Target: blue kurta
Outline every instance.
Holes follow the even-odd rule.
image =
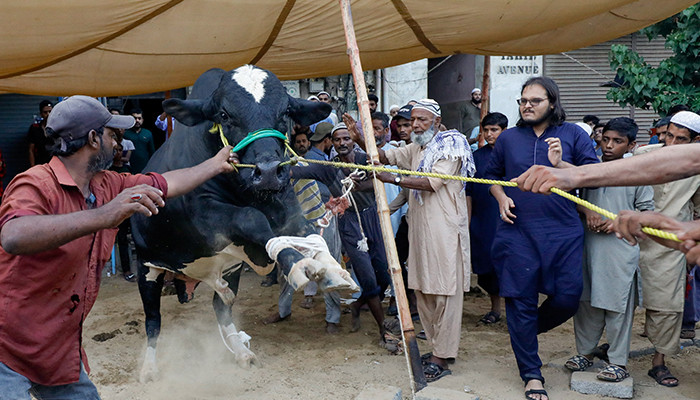
[[[492,249],[492,257],[500,282],[501,296],[506,297],[525,297],[538,293],[580,295],[582,287],[581,264],[583,241],[583,229],[574,203],[560,196],[523,192],[516,188],[504,187],[506,195],[512,199],[515,205],[512,211],[517,217],[512,225],[499,220]],[[509,180],[518,176],[534,165],[552,166],[547,157],[549,147],[544,139],[556,137],[561,140],[562,160],[577,166],[599,162],[585,132],[574,124],[565,123],[550,127],[538,138],[531,127],[516,127],[507,130],[500,135],[495,145],[486,173],[486,179]]]
[[[470,226],[471,253],[472,265],[472,271],[477,274],[487,274],[495,272],[491,257],[491,249],[495,234],[497,221],[499,220],[499,212],[498,203],[495,199],[489,192],[489,185],[470,183],[467,186],[467,195],[472,197],[472,208]],[[487,145],[473,152],[473,156],[476,168],[475,178],[484,178],[486,174],[486,170],[494,147]]]

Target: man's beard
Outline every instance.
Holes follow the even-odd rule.
[[[431,141],[434,136],[436,131],[435,127],[435,123],[434,121],[429,129],[423,132],[423,134],[418,135],[413,132],[411,133],[411,137],[412,141],[416,143],[422,147]]]
[[[533,127],[539,125],[548,120],[549,120],[553,112],[553,109],[549,108],[548,108],[547,112],[541,117],[539,119],[531,121],[526,120],[521,116],[521,120],[523,125]]]
[[[100,152],[89,160],[87,168],[89,173],[95,173],[104,170],[108,169],[113,164],[114,154],[109,154],[103,143],[101,137],[100,139],[101,144],[100,148]]]
[[[472,98],[472,103],[476,104],[480,104],[482,101],[482,99],[481,98],[477,99]]]

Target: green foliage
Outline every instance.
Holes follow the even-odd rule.
[[[661,115],[665,115],[672,105],[687,104],[694,110],[700,110],[700,4],[696,4],[674,16],[640,31],[651,40],[659,36],[665,37],[665,46],[674,52],[673,56],[662,61],[657,69],[652,67],[636,52],[623,45],[612,45],[610,53],[610,64],[612,69],[617,72],[616,80],[622,82],[622,86],[611,88],[606,97],[623,107],[628,105],[644,109],[652,108]]]

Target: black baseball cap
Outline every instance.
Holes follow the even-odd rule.
[[[409,104],[406,104],[400,108],[398,112],[394,118],[403,118],[409,120],[411,119],[411,113],[413,106]]]

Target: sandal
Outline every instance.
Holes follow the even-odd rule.
[[[663,386],[669,387],[673,387],[678,386],[678,379],[674,376],[671,373],[667,366],[663,365],[654,366],[654,367],[648,371],[648,375],[654,379],[657,383]],[[671,380],[671,382],[664,383],[664,381],[668,381]]]
[[[680,338],[683,339],[694,339],[696,335],[694,327],[693,329],[685,329],[681,330]]]
[[[534,397],[531,396],[534,395],[540,395],[540,399],[542,399],[542,396],[546,396],[547,399],[549,399],[548,394],[545,389],[530,389],[525,392],[525,398],[528,400],[539,400]]]
[[[478,321],[486,325],[493,324],[499,322],[501,319],[501,314],[497,312],[491,311],[488,312]]]
[[[613,364],[609,364],[602,370],[596,375],[597,379],[609,382],[620,382],[624,380],[630,376],[629,372],[623,367]]]
[[[452,373],[450,369],[444,368],[437,364],[429,362],[423,366],[423,371],[425,375],[426,381],[430,383],[438,380],[439,379]]]
[[[582,355],[575,355],[566,361],[565,366],[568,369],[575,372],[578,371],[583,371],[592,366],[593,362],[586,357]]]

